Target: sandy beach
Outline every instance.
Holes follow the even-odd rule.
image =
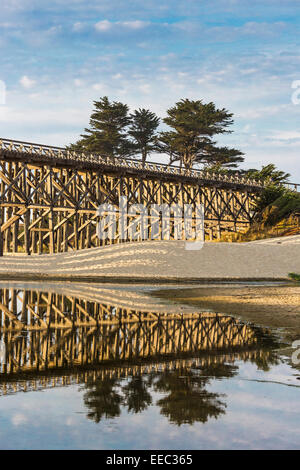
[[[246,243],[214,243],[206,242],[202,249],[196,250],[194,245],[189,244],[188,250],[184,241],[149,241],[119,244],[104,247],[50,255],[6,255],[0,259],[0,278],[39,279],[109,280],[144,281],[148,282],[167,281],[186,282],[212,280],[281,280],[288,279],[288,272],[300,272],[300,235],[283,238],[277,238]]]

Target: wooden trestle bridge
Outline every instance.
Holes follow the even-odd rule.
[[[100,204],[110,204],[117,207],[121,196],[126,196],[129,204],[139,204],[148,207],[152,204],[163,205],[203,205],[204,211],[206,237],[213,238],[220,236],[222,231],[240,231],[248,227],[253,215],[252,204],[256,196],[262,189],[262,184],[244,177],[215,174],[194,169],[190,170],[161,164],[148,163],[143,167],[140,161],[128,159],[108,159],[97,155],[76,153],[65,149],[4,139],[0,139],[0,255],[4,253],[54,253],[100,246],[108,242],[97,238],[96,228],[99,217],[97,210]],[[130,236],[124,240],[120,235],[114,240],[109,242],[131,241]],[[133,219],[128,215],[127,226],[132,225]],[[149,221],[147,231],[151,230]]]
[[[20,288],[2,288],[0,294],[0,394],[9,392],[12,382],[16,390],[33,389],[45,386],[53,386],[84,381],[92,375],[122,375],[147,372],[150,366],[164,363],[166,367],[189,363],[191,357],[197,357],[206,363],[210,359],[203,357],[204,353],[216,351],[224,353],[224,360],[231,360],[237,352],[242,358],[249,359],[262,352],[256,329],[227,315],[218,315],[211,313],[194,313],[176,314],[142,311],[106,304],[67,295]]]

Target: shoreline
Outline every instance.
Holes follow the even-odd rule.
[[[269,277],[265,278],[241,277],[236,277],[204,278],[200,277],[196,278],[182,277],[158,277],[108,276],[102,276],[58,275],[54,275],[42,273],[26,273],[11,272],[7,273],[0,273],[0,280],[4,281],[8,281],[12,280],[17,281],[47,281],[86,282],[88,283],[93,282],[101,283],[134,284],[155,284],[159,283],[176,284],[219,284],[252,283],[266,283],[297,284],[296,282],[287,277],[277,278]]]
[[[300,335],[300,285],[296,283],[290,285],[266,286],[262,286],[218,287],[198,287],[156,290],[150,294],[164,300],[168,300],[175,304],[182,304],[198,308],[212,310],[218,313],[222,313],[231,315],[243,320],[249,322],[262,326],[279,330],[284,330],[284,337],[290,341],[294,339],[299,339]]]

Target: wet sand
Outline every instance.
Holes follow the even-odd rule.
[[[286,336],[290,339],[300,339],[300,284],[294,284],[288,285],[264,286],[208,287],[201,287],[157,290],[151,294],[164,299],[168,299],[173,302],[185,304],[199,308],[207,309],[222,313],[227,313],[242,319],[256,324],[273,328],[283,328]]]

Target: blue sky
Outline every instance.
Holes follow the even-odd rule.
[[[292,82],[300,79],[300,43],[299,32],[300,2],[296,0],[155,0],[51,0],[2,0],[0,22],[0,78],[6,85],[7,91],[5,104],[0,104],[0,136],[57,145],[64,145],[76,140],[88,123],[93,101],[104,95],[128,104],[132,110],[139,107],[147,107],[163,118],[166,109],[182,98],[201,99],[205,102],[212,101],[234,113],[234,133],[224,137],[218,142],[240,148],[246,155],[245,167],[256,167],[271,162],[292,174],[291,180],[300,183],[300,106],[292,103]]]

